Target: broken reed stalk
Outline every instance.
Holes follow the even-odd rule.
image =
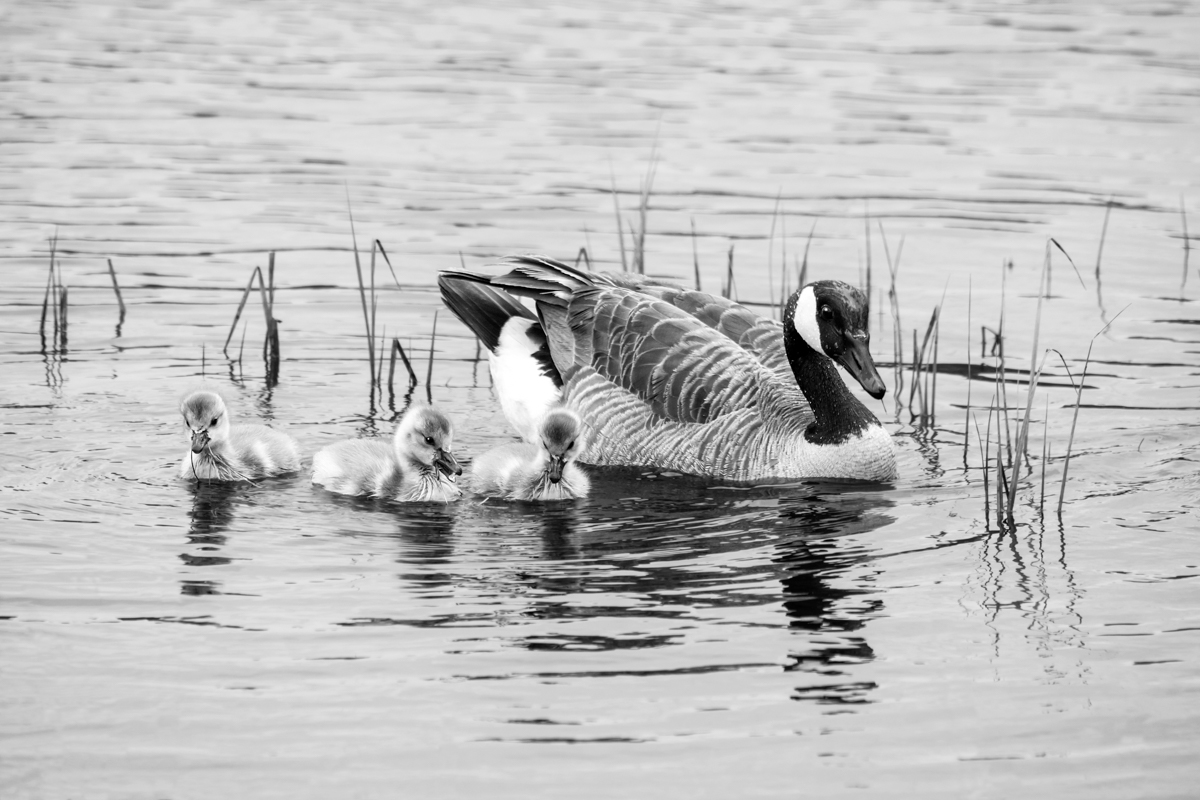
[[[372,247],[369,266],[369,274],[370,284],[369,288],[370,308],[370,322],[368,330],[368,340],[373,339],[377,328],[377,317],[378,297],[376,291],[376,251],[373,244]],[[373,358],[370,362],[371,385],[378,385],[382,370],[382,348],[376,351],[372,342],[370,348],[370,352],[379,352],[378,366]]]
[[[278,328],[278,321],[274,318],[272,297],[274,292],[273,271],[270,285],[264,280],[261,268],[256,266],[253,270],[238,305],[222,352],[229,359],[228,346],[236,330],[251,292],[257,279],[266,327],[263,349],[267,386],[272,387],[277,384],[280,367],[280,342]],[[236,360],[241,363],[246,331],[243,326],[242,344]]]
[[[787,244],[786,221],[786,211],[780,216],[781,244],[781,264],[780,271],[781,289],[779,307],[779,316],[781,320],[791,293],[789,283],[787,279]]]
[[[65,351],[67,343],[67,325],[68,291],[61,275],[61,266],[57,260],[57,243],[58,235],[56,230],[54,235],[50,240],[50,263],[46,289],[44,296],[39,327],[43,355],[46,351],[46,324],[48,317],[52,325],[51,335],[52,349],[59,352]]]
[[[693,261],[695,284],[696,291],[702,291],[700,269],[698,259],[697,241],[694,217],[691,220],[691,237],[693,253]]]
[[[1111,196],[1107,203],[1098,246],[1096,259],[1095,272],[1097,299],[1103,313],[1103,303],[1101,293],[1101,266],[1102,254],[1105,241],[1107,228],[1112,207],[1113,207],[1113,200]]]
[[[989,455],[988,450],[980,436],[979,428],[977,418],[973,413],[969,415],[974,424],[977,436],[977,440],[981,455],[981,461],[984,484],[985,512],[985,522],[990,518],[988,478],[989,464]],[[990,430],[991,410],[989,407],[988,428],[988,443],[990,446]],[[965,438],[969,439],[969,434]]]
[[[62,283],[60,273],[59,284],[60,282],[59,304],[58,327],[58,347],[61,352],[65,352],[67,348],[67,339],[68,297],[68,287]]]
[[[399,355],[409,375],[409,389],[415,387],[419,382],[410,360],[401,344],[397,338],[393,337],[390,360],[388,385],[389,391],[393,391],[393,382],[395,370],[396,356]]]
[[[658,142],[656,133],[646,173],[640,186],[639,211],[639,219],[640,223],[635,240],[635,262],[638,274],[645,274],[646,267],[645,258],[645,240],[647,232],[647,220],[650,197],[657,168],[657,146]]]
[[[1103,334],[1129,306],[1127,305],[1095,334],[1090,341],[1081,378],[1077,388],[1064,357],[1056,350],[1072,383],[1072,387],[1076,389],[1076,398],[1066,453],[1064,463],[1056,512],[1057,517],[1061,518],[1070,461],[1073,450],[1073,443],[1079,412],[1082,393],[1086,379],[1087,372],[1090,365],[1090,357],[1096,338]]]
[[[970,339],[971,327],[972,303],[973,294],[970,275],[968,275],[968,295],[966,352],[967,356],[967,396],[965,417],[969,417],[971,408],[972,372]],[[964,447],[963,456],[965,469],[967,464],[969,436],[964,436]],[[966,430],[966,418],[963,425]]]
[[[378,372],[374,379],[374,385],[382,389],[383,358],[382,354],[385,352],[387,345],[386,326],[383,326],[379,336],[378,349],[377,351],[380,355],[378,365]]]
[[[226,340],[223,346],[223,353],[228,359],[229,356],[227,348],[236,330],[250,293],[252,290],[257,277],[261,284],[261,272],[260,268],[256,266],[252,272],[249,280],[244,290],[236,311]]]
[[[622,271],[628,271],[628,265],[618,194],[615,185],[615,176],[610,160],[610,172],[611,192],[613,200],[621,259]]]
[[[436,337],[438,311],[435,309],[432,326],[426,383],[427,389],[427,400],[432,406],[432,375],[434,360],[434,352]]]
[[[277,321],[274,316],[274,305],[275,289],[274,274],[275,254],[273,250],[269,255],[268,272],[268,281],[261,294],[267,329],[263,349],[264,362],[267,370],[266,383],[268,388],[275,386],[278,382],[280,366],[280,341]]]
[[[56,286],[55,273],[55,258],[56,252],[57,230],[54,237],[50,239],[50,264],[43,301],[39,329],[43,344],[43,351],[45,348],[45,333],[46,321],[50,308],[50,298],[52,293],[52,289]],[[57,330],[55,330],[55,338],[57,338]]]
[[[932,428],[936,427],[936,394],[938,367],[938,350],[940,335],[940,313],[941,303],[935,311],[936,316],[933,337],[933,357],[930,370],[931,376],[931,386],[929,392],[929,405],[928,426]]]
[[[905,237],[901,237],[895,261],[892,258],[886,235],[882,225],[882,221],[877,221],[883,243],[890,278],[888,295],[893,317],[894,389],[896,406],[895,413],[898,421],[902,406],[901,401],[903,386],[902,368],[903,364],[902,329],[897,290],[896,292],[898,269]]]
[[[1039,504],[1039,515],[1044,517],[1045,486],[1046,472],[1046,468],[1049,456],[1048,424],[1049,408],[1049,395],[1046,399],[1043,424],[1043,445],[1041,465],[1041,484]]]
[[[913,377],[909,400],[910,417],[915,420],[919,418],[919,427],[926,427],[931,403],[928,393],[927,385],[922,386],[922,377],[927,374],[926,362],[925,358],[936,327],[940,313],[940,305],[933,310],[922,342],[918,350],[917,344],[918,330],[913,328]],[[914,399],[920,399],[920,412],[914,412]]]
[[[375,373],[375,339],[370,307],[374,302],[373,284],[372,291],[371,304],[368,303],[367,295],[358,248],[351,204],[347,189],[347,202],[348,214],[352,239],[352,245],[361,306],[364,318],[364,322],[368,352],[369,373],[373,384]]]
[[[1006,360],[1001,347],[1001,354],[998,360],[997,381],[996,389],[999,403],[1003,408],[1004,436],[1003,438],[1010,464],[1012,460],[1012,438],[1009,423],[1009,406],[1007,400]],[[1011,270],[1012,264],[1010,259],[1006,264],[1002,262],[1002,279],[1000,319],[996,335],[1002,338],[1004,329],[1006,314],[1006,267]],[[1001,439],[998,421],[998,448]]]
[[[865,284],[867,297],[869,298],[871,294],[872,282],[872,255],[870,237],[870,224],[869,201],[865,201],[864,210],[864,228],[866,251],[866,279]],[[882,235],[882,221],[880,221],[880,229]]]
[[[814,219],[808,236],[806,241],[803,259],[798,272],[798,287],[802,288],[807,282],[808,258],[811,244],[815,231],[817,219]]]
[[[727,276],[723,292],[723,296],[727,299],[736,299],[734,295],[734,245],[732,242],[728,251],[727,272]]]
[[[111,257],[107,262],[110,276],[119,307],[119,320],[116,327],[116,334],[119,338],[121,334],[121,330],[126,314],[126,309]]]
[[[996,485],[996,517],[998,525],[1002,530],[1005,526],[1005,520],[1001,512],[1006,507],[1007,485],[1003,469],[1003,457],[1006,450],[1011,464],[1011,433],[1008,428],[1008,420],[1009,410],[1005,392],[1003,392],[1003,373],[1001,368],[996,371],[993,401],[998,418],[997,423]],[[989,431],[988,435],[990,444],[990,413],[989,416]],[[1000,425],[1003,418],[1004,426]]]
[[[588,272],[592,271],[592,266],[587,248],[585,247],[580,247],[576,257],[574,266],[578,268],[582,262]]]
[[[1003,530],[1006,526],[1010,529],[1016,526],[1011,514],[1002,516],[1002,510],[1006,508],[1006,499],[1010,492],[1009,480],[1004,468],[1000,450],[998,448],[996,461],[997,475],[996,497],[997,515],[997,523],[999,528]]]
[[[775,231],[779,213],[779,208],[782,191],[781,186],[777,191],[777,195],[771,219],[771,224],[768,237],[767,270],[768,304],[770,307],[774,307],[773,255],[773,250]]]
[[[914,375],[909,397],[910,423],[915,417],[912,410],[914,406],[914,399],[923,389],[919,380],[920,358],[918,354],[918,330],[913,328],[913,358],[912,362]]]
[[[1189,267],[1190,241],[1188,231],[1186,210],[1184,197],[1181,194],[1180,203],[1180,207],[1182,224],[1184,257],[1183,264],[1183,272],[1181,282],[1180,293],[1182,297],[1185,286]]]
[[[1035,324],[1031,351],[1027,397],[1023,421],[1018,429],[1016,456],[1011,465],[1012,478],[1006,511],[1008,517],[1012,519],[1020,474],[1021,458],[1025,454],[1028,443],[1028,435],[1033,397],[1036,390],[1041,368],[1037,361],[1037,355],[1040,331],[1040,324],[1043,300],[1048,293],[1048,286],[1051,256],[1050,241],[1046,245],[1042,272],[1040,278],[1038,300],[1035,316]]]

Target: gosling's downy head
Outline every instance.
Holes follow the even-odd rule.
[[[844,367],[873,398],[883,398],[887,388],[879,375],[869,351],[868,317],[869,313],[868,299],[859,289],[840,281],[823,280],[806,285],[793,296],[784,314],[785,328],[790,327],[816,353],[829,357]]]
[[[582,422],[576,413],[568,409],[559,407],[550,410],[543,419],[539,429],[542,445],[548,455],[547,476],[551,482],[556,484],[561,481],[564,468],[568,462],[572,461],[581,453],[583,444],[581,436],[583,432]]]
[[[440,411],[428,405],[418,405],[411,408],[403,417],[395,433],[395,449],[398,457],[426,470],[435,468],[447,476],[461,476],[462,468],[452,453],[453,427],[448,417]]]
[[[214,391],[200,390],[188,394],[181,403],[180,409],[191,436],[191,452],[199,453],[211,446],[212,443],[221,443],[228,439],[230,428],[229,415],[223,399]]]

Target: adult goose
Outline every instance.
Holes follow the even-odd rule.
[[[897,475],[891,436],[843,383],[834,364],[841,364],[873,398],[881,398],[886,390],[868,350],[868,299],[857,289],[840,281],[818,281],[801,288],[788,301],[782,322],[764,318],[729,300],[632,275],[588,273],[540,256],[505,258],[500,275],[448,270],[438,277],[444,302],[487,346],[494,384],[506,417],[525,441],[536,442],[536,423],[551,405],[562,404],[578,413],[590,431],[581,461],[592,464],[648,466],[739,482],[817,477],[889,481]],[[517,300],[531,297],[536,314]]]
[[[231,424],[230,414],[223,399],[214,391],[196,390],[185,396],[179,407],[190,437],[190,445],[180,464],[180,476],[185,479],[207,481],[248,481],[295,471],[300,467],[299,446],[294,438],[264,425],[252,424]]]

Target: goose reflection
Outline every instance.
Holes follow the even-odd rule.
[[[780,568],[784,607],[789,619],[789,627],[801,635],[805,647],[791,652],[785,671],[812,674],[814,682],[795,687],[793,699],[840,707],[870,702],[869,694],[876,688],[875,682],[851,680],[853,668],[874,659],[874,651],[862,633],[867,621],[882,614],[883,600],[862,576],[852,576],[851,569],[869,560],[871,554],[863,547],[838,540],[851,535],[866,533],[891,523],[893,518],[880,510],[892,504],[879,494],[866,494],[831,485],[781,513],[780,530],[790,535],[778,545],[775,562]]]
[[[245,484],[210,482],[194,482],[188,486],[193,498],[190,513],[190,524],[187,536],[190,551],[181,553],[179,557],[185,566],[185,575],[195,574],[192,570],[230,564],[231,559],[220,554],[228,541],[226,533],[233,521],[235,500],[244,496],[250,487]],[[181,593],[185,595],[205,595],[220,594],[220,582],[213,579],[202,580],[185,577],[181,581]]]
[[[883,603],[859,569],[870,553],[844,538],[891,524],[886,495],[868,486],[831,483],[749,488],[714,486],[699,479],[647,477],[634,471],[605,471],[598,476],[593,499],[586,504],[533,514],[514,508],[494,524],[512,559],[537,535],[540,556],[507,573],[508,593],[526,600],[519,617],[528,620],[571,621],[589,618],[658,619],[659,624],[625,624],[620,636],[597,636],[581,627],[506,639],[509,645],[534,649],[576,649],[599,650],[653,647],[684,643],[691,621],[714,610],[781,604],[790,630],[801,640],[787,656],[786,670],[821,674],[824,685],[818,694],[805,687],[797,688],[795,698],[840,703],[859,702],[870,686],[847,681],[831,686],[829,680],[874,657],[862,631],[867,621],[882,612]],[[764,577],[777,582],[778,594],[765,602]],[[571,599],[587,591],[595,600],[583,608]],[[780,653],[762,654],[764,663],[779,664]]]

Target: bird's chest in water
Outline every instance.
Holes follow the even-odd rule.
[[[235,464],[221,454],[206,449],[199,453],[189,453],[183,464],[183,476],[201,480],[235,480],[240,477],[240,473]]]

